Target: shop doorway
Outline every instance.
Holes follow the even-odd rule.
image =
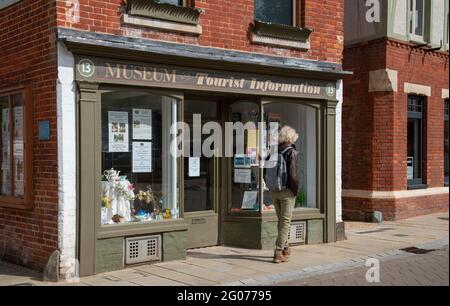
[[[201,131],[203,125],[208,122],[221,122],[220,113],[220,104],[218,99],[209,97],[186,97],[184,103],[184,122],[188,125],[191,132],[189,136],[190,153],[188,157],[184,157],[184,190],[183,194],[184,210],[184,217],[188,224],[188,248],[198,248],[219,245],[219,168],[220,158],[210,157],[206,157],[198,149],[209,135],[203,135],[200,140],[193,136],[196,131]],[[194,116],[202,119],[194,121]]]

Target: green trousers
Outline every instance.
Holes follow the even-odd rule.
[[[278,219],[278,234],[276,242],[276,250],[282,250],[288,246],[288,232],[289,234],[291,220],[296,198],[292,191],[287,187],[284,191],[271,191],[270,196],[273,204],[275,208]]]

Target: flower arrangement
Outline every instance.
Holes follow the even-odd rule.
[[[172,219],[172,211],[169,209],[165,209],[163,215],[163,219]]]
[[[155,198],[152,190],[150,186],[147,186],[147,187],[146,191],[140,190],[136,196],[134,197],[138,200],[144,202],[148,204],[152,204],[155,200]]]
[[[121,181],[115,183],[114,188],[115,192],[120,196],[123,196],[125,199],[130,201],[135,199],[134,188],[134,187],[128,180],[126,185],[121,184]]]
[[[102,203],[102,207],[106,208],[110,208],[111,206],[111,198],[109,196],[105,195],[104,194],[101,198]]]
[[[118,196],[121,196],[130,201],[135,199],[134,190],[134,186],[130,182],[126,180],[126,177],[122,177],[118,174],[121,172],[116,170],[112,169],[104,171],[103,179],[109,182],[113,188],[113,192],[116,192]],[[102,207],[109,207],[110,203],[109,204],[110,200],[105,194],[102,198]],[[126,184],[122,183],[126,181]]]

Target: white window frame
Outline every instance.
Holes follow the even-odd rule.
[[[449,14],[449,2],[446,0],[445,3],[445,10],[444,23],[445,21],[444,30],[444,49],[447,51],[449,51],[449,38],[450,30],[449,23],[450,25]]]
[[[425,16],[426,12],[426,4],[427,6],[426,0],[409,0],[408,3],[409,8],[408,11],[408,23],[409,31],[408,29],[409,39],[411,40],[421,42],[425,42],[426,24],[426,20]],[[417,5],[417,1],[423,1],[422,23],[422,35],[418,35],[415,33],[415,29],[417,24],[416,15],[415,13]],[[412,20],[412,27],[410,24],[411,18]]]

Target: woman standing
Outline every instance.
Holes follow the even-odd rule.
[[[278,143],[279,141],[278,151],[284,160],[286,173],[281,188],[276,188],[282,190],[270,190],[270,197],[275,208],[278,219],[278,234],[276,242],[276,247],[273,260],[274,263],[280,263],[288,261],[291,252],[289,248],[288,239],[288,234],[292,217],[292,213],[294,208],[295,202],[299,188],[299,180],[298,176],[299,166],[299,162],[298,153],[295,147],[294,143],[298,140],[299,136],[294,129],[288,126],[284,126],[279,133]]]

